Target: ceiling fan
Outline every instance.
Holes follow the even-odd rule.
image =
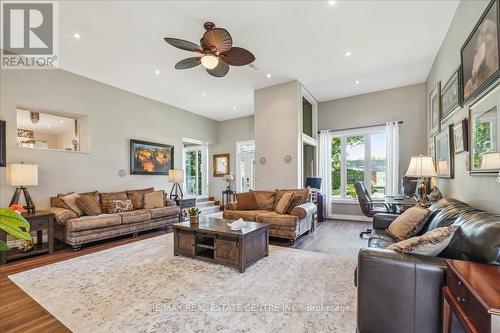
[[[227,30],[222,28],[216,28],[215,24],[211,22],[207,22],[203,24],[206,31],[200,41],[200,46],[194,43],[181,39],[165,37],[164,40],[171,45],[183,50],[200,53],[199,56],[184,59],[178,62],[174,67],[179,70],[191,68],[202,64],[210,75],[217,77],[223,77],[229,72],[229,65],[236,66],[242,66],[250,64],[255,60],[255,56],[249,51],[243,48],[237,47],[232,47],[232,40],[231,36]]]

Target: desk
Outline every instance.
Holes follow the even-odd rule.
[[[390,213],[396,214],[401,213],[407,209],[418,204],[417,200],[413,198],[403,198],[392,196],[385,196],[384,201],[385,204],[389,207]],[[430,206],[430,203],[427,205]]]

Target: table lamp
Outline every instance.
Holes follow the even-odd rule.
[[[178,200],[183,198],[183,193],[181,187],[179,183],[185,182],[184,181],[184,170],[180,169],[171,169],[168,174],[169,178],[169,182],[174,183],[174,184],[170,192],[170,199]]]
[[[24,206],[28,213],[35,213],[35,205],[28,191],[27,186],[38,186],[38,168],[37,164],[28,164],[20,163],[18,164],[11,164],[7,166],[6,174],[7,178],[7,184],[12,186],[16,186],[16,189],[9,206],[15,204],[19,204],[21,191],[22,192],[26,202],[26,206]]]
[[[406,173],[405,176],[410,177],[417,177],[421,179],[418,186],[419,199],[419,203],[426,204],[428,199],[427,199],[425,182],[425,178],[429,177],[433,177],[437,176],[434,165],[433,159],[431,156],[427,156],[419,155],[411,158],[410,164]]]
[[[232,173],[228,173],[223,176],[223,179],[226,180],[227,184],[227,190],[230,191],[231,189],[231,183],[234,179],[234,177]]]

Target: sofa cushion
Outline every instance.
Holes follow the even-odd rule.
[[[154,192],[154,188],[150,186],[150,188],[135,190],[127,190],[127,194],[128,198],[132,201],[134,208],[135,209],[140,209],[144,208],[144,198],[145,194]]]
[[[165,202],[164,197],[165,199],[164,190],[159,190],[161,191],[157,191],[144,194],[144,203],[143,207],[147,209],[158,208],[163,207],[165,206]]]
[[[263,213],[267,213],[269,211],[261,210],[249,210],[245,211],[241,210],[224,210],[223,214],[223,218],[228,219],[237,219],[241,218],[247,221],[256,221],[256,216]]]
[[[428,232],[421,236],[413,237],[391,245],[387,247],[387,249],[399,252],[417,254],[429,256],[436,256],[446,248],[450,242],[459,226],[455,225],[447,227],[440,227]]]
[[[392,244],[396,243],[396,242],[393,237],[392,237],[387,233],[385,229],[372,229],[369,241],[368,243],[368,247],[375,248],[383,249],[391,245]]]
[[[79,194],[75,193],[71,193],[63,196],[59,196],[63,203],[66,204],[68,208],[72,210],[79,216],[85,215],[84,214],[84,213],[80,208],[76,202],[76,200],[79,196]]]
[[[77,214],[73,211],[72,210],[58,207],[51,207],[46,210],[50,211],[53,214],[55,218],[57,223],[61,225],[65,225],[66,224],[68,220],[78,218]]]
[[[121,216],[123,224],[127,224],[141,222],[146,221],[151,219],[151,212],[148,210],[144,209],[141,209],[137,210],[118,213]]]
[[[99,192],[97,191],[91,191],[93,192],[89,192],[79,193],[80,196],[90,196],[96,203],[96,204],[100,206],[100,201]]]
[[[121,216],[117,214],[102,214],[97,216],[83,216],[75,219],[71,219],[67,221],[66,227],[67,231],[75,232],[75,231],[95,229],[116,225],[120,225],[122,222]]]
[[[94,200],[96,198],[91,195],[80,195],[80,196],[76,198],[76,203],[80,209],[84,212],[85,215],[92,216],[100,215],[102,213],[101,208],[98,201]]]
[[[272,224],[273,225],[278,225],[285,226],[296,227],[297,224],[299,220],[299,218],[293,215],[279,214],[275,212],[266,212],[264,213],[258,214],[256,218],[256,222]]]
[[[122,200],[118,199],[114,200],[106,200],[105,203],[105,207],[104,211],[109,214],[119,213],[124,212],[132,211],[134,210],[132,202],[130,199],[124,199]]]
[[[125,200],[128,198],[126,192],[122,191],[123,192],[113,192],[103,193],[99,193],[101,209],[104,211],[107,209],[105,209],[106,205],[106,201],[113,200]]]
[[[167,207],[162,207],[158,208],[148,209],[150,212],[153,219],[167,216],[171,216],[179,214],[179,207],[177,206],[165,206]]]
[[[257,204],[259,210],[273,211],[274,209],[274,204],[276,193],[272,191],[253,191]]]
[[[258,210],[257,200],[256,199],[254,192],[243,192],[241,193],[237,193],[236,196],[236,200],[238,205],[238,209],[243,210]]]
[[[302,200],[299,204],[304,203],[307,201],[308,193],[308,189],[307,188],[303,189],[287,189],[277,190],[276,193],[275,202],[273,208],[274,211],[278,203],[282,196],[286,193],[294,193],[295,196],[300,196]]]
[[[294,195],[294,196],[291,201],[287,209],[286,214],[291,214],[292,210],[296,207],[300,205],[303,199],[302,200],[302,196],[300,196]]]
[[[295,195],[293,192],[286,192],[288,193],[284,193],[279,200],[279,201],[275,208],[275,212],[277,212],[279,214],[285,214],[291,202]]]
[[[387,230],[390,235],[395,239],[399,241],[407,239],[414,236],[422,229],[430,215],[431,215],[431,211],[427,209],[418,206],[414,206],[405,211],[392,222],[389,226]]]

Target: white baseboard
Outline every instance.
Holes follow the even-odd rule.
[[[372,222],[373,220],[374,219],[365,216],[357,215],[339,214],[333,214],[332,213],[331,218],[335,219],[348,220],[357,221],[368,222]]]

